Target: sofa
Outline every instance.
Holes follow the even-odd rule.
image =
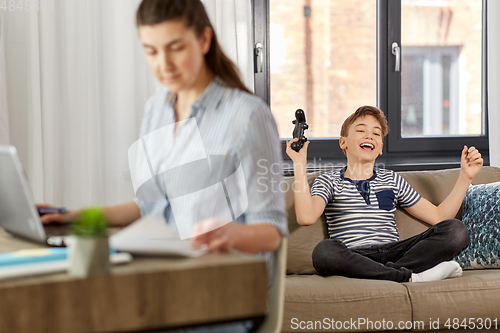
[[[348,278],[339,276],[323,277],[316,272],[312,264],[312,251],[317,243],[328,237],[324,215],[312,226],[301,226],[297,224],[294,210],[293,177],[286,177],[284,181],[286,186],[286,204],[290,234],[287,255],[287,273],[285,281],[285,296],[282,332],[359,332],[405,330],[444,332],[454,331],[475,332],[479,326],[495,328],[500,331],[500,269],[464,270],[462,277],[439,281],[419,283],[400,283],[388,281]],[[421,195],[436,205],[442,202],[451,191],[461,169],[446,169],[448,170],[404,172],[399,172]],[[396,213],[396,222],[402,240],[422,232],[428,228],[427,224],[415,219],[398,207]],[[473,180],[472,184],[484,184],[500,181],[500,169],[493,167],[483,167]],[[310,185],[321,172],[307,174]],[[462,215],[461,209],[455,218],[461,219]]]

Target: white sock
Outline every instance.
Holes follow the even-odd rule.
[[[412,282],[421,282],[442,280],[447,278],[451,278],[460,277],[462,274],[462,269],[458,263],[454,261],[445,261],[427,270],[420,273],[412,273],[411,280],[412,278]]]

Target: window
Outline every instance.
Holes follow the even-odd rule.
[[[294,113],[297,108],[305,109],[309,129],[306,134],[310,138],[323,138],[338,137],[343,120],[361,105],[376,105],[376,2],[363,0],[341,1],[305,1],[271,0],[270,6],[270,107],[277,121],[281,138],[292,138],[291,122],[294,118]]]
[[[385,112],[391,129],[385,141],[383,158],[376,160],[388,165],[413,164],[424,161],[441,166],[459,166],[459,152],[464,144],[479,147],[487,164],[488,144],[486,117],[486,93],[482,87],[486,79],[485,0],[399,0],[380,0],[376,1],[354,0],[295,1],[289,0],[254,0],[256,42],[263,41],[265,62],[262,73],[256,73],[256,92],[268,102],[277,121],[281,139],[290,139],[293,128],[294,110],[304,108],[309,126],[306,136],[315,142],[309,146],[308,158],[316,160],[344,160],[343,152],[338,148],[338,137],[342,121],[359,106],[369,104],[377,106]],[[392,51],[394,42],[399,50],[400,62],[396,71],[396,56]]]
[[[437,136],[472,134],[481,134],[480,117],[476,117],[474,126],[467,127],[464,119],[459,111],[459,78],[458,61],[461,47],[452,47],[427,46],[417,47],[409,46],[404,48],[404,53],[402,57],[402,62],[405,66],[401,69],[401,137],[412,137]],[[479,109],[480,114],[480,104],[477,104]]]
[[[386,69],[379,71],[378,79],[381,93],[378,100],[380,108],[386,112],[391,126],[397,130],[388,136],[387,148],[389,154],[421,152],[431,159],[437,159],[455,155],[465,145],[473,145],[480,149],[483,155],[488,156],[488,142],[486,120],[486,93],[482,87],[486,79],[485,57],[486,53],[485,36],[485,11],[486,1],[476,0],[459,1],[449,0],[430,1],[424,0],[407,0],[395,1],[379,0],[379,67]],[[394,44],[400,47],[402,61],[400,71],[396,71],[396,58],[391,51]]]

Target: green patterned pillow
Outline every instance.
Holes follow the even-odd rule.
[[[500,268],[500,182],[487,184],[470,186],[466,193],[463,203],[463,215],[462,220],[470,232],[470,245],[454,259],[460,264],[463,269]]]

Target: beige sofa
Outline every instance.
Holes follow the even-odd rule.
[[[293,192],[291,186],[294,177],[284,179],[289,184],[286,199],[290,233],[288,250],[284,316],[282,332],[311,332],[334,331],[338,332],[353,331],[364,332],[392,330],[418,330],[438,332],[438,328],[448,332],[459,332],[455,330],[448,330],[447,324],[456,326],[465,319],[468,327],[472,328],[472,323],[495,326],[500,332],[500,269],[473,270],[465,271],[462,277],[440,281],[423,283],[399,283],[388,281],[349,278],[337,276],[327,277],[320,277],[312,266],[311,254],[315,246],[320,240],[328,238],[324,215],[312,226],[301,226],[296,223]],[[399,172],[421,195],[436,205],[443,201],[452,189],[459,174],[459,168],[448,170],[408,172]],[[401,239],[405,239],[426,230],[428,225],[413,218],[398,208],[395,216]],[[481,184],[500,181],[500,168],[483,167],[472,183]],[[311,185],[320,172],[316,172],[308,176]],[[461,219],[461,210],[456,217]],[[470,329],[463,332],[475,332]]]

